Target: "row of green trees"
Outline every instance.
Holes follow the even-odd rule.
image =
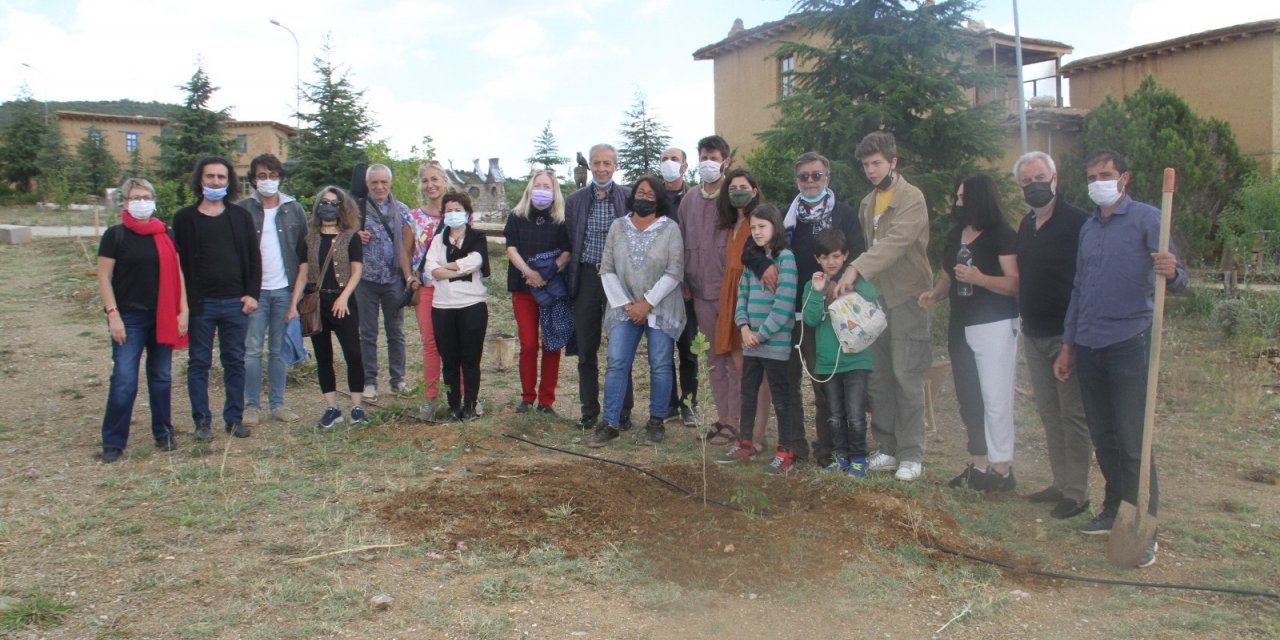
[[[893,132],[899,144],[900,170],[927,195],[939,233],[945,229],[953,186],[966,174],[986,169],[1009,185],[1008,169],[987,169],[1000,154],[1005,135],[1003,106],[993,100],[975,105],[969,92],[995,89],[1007,80],[973,62],[976,34],[964,26],[977,5],[969,0],[799,0],[792,16],[803,30],[829,45],[784,42],[773,54],[779,59],[795,58],[789,93],[774,103],[780,116],[745,163],[755,173],[767,198],[776,200],[794,192],[790,163],[801,152],[817,149],[832,160],[832,189],[847,202],[868,191],[853,149],[865,133],[879,129]],[[1140,201],[1159,202],[1162,168],[1173,165],[1179,173],[1174,235],[1187,259],[1199,263],[1225,247],[1243,252],[1266,229],[1280,242],[1280,208],[1265,209],[1275,188],[1239,150],[1226,122],[1198,117],[1181,98],[1149,79],[1123,100],[1108,99],[1085,118],[1083,146],[1059,158],[1062,193],[1076,203],[1087,204],[1081,162],[1084,149],[1112,148],[1127,154],[1133,179],[1129,192]],[[304,196],[329,183],[347,184],[352,166],[360,162],[382,162],[394,168],[396,197],[417,204],[415,177],[418,163],[436,156],[430,135],[405,158],[394,157],[385,141],[370,140],[374,125],[359,91],[332,61],[328,39],[312,64],[317,80],[304,86],[309,111],[298,115],[303,124],[291,145],[292,172],[287,189]],[[91,132],[69,154],[27,94],[0,142],[0,162],[6,179],[25,187],[36,176],[46,197],[99,190],[116,179],[110,158]],[[160,139],[161,210],[169,212],[190,199],[183,183],[197,156],[231,152],[232,141],[225,131],[228,113],[207,108],[215,88],[200,67],[183,88],[188,98],[174,117],[172,131]],[[627,182],[657,171],[657,159],[670,142],[668,131],[653,114],[643,93],[638,91],[620,126],[619,177]],[[533,141],[529,168],[565,166],[549,121]],[[526,183],[525,177],[509,176],[506,197],[514,205]],[[1019,199],[1010,198],[1010,214],[1023,208]],[[149,173],[136,159],[128,172]],[[562,189],[569,190],[571,175],[562,172]]]

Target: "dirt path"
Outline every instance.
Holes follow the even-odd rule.
[[[315,387],[307,376],[288,387],[288,403],[307,415],[306,424],[263,426],[247,441],[218,437],[209,447],[192,443],[184,385],[185,355],[175,355],[173,407],[181,451],[158,454],[148,446],[146,406],[138,406],[127,459],[110,466],[95,463],[110,355],[86,259],[75,239],[0,248],[0,365],[9,400],[0,405],[0,593],[31,603],[37,597],[72,607],[56,625],[3,631],[11,637],[88,638],[704,638],[887,637],[891,638],[1272,637],[1280,633],[1280,603],[1210,594],[1068,584],[1013,575],[927,551],[933,540],[1052,570],[1156,581],[1229,584],[1280,591],[1280,497],[1275,486],[1243,479],[1277,459],[1276,406],[1229,390],[1259,387],[1269,373],[1238,367],[1212,343],[1181,337],[1170,340],[1169,403],[1162,408],[1161,468],[1165,519],[1160,562],[1148,572],[1116,571],[1105,565],[1100,541],[1084,539],[1019,498],[989,498],[947,491],[942,485],[963,463],[962,435],[945,391],[925,482],[904,488],[885,478],[854,484],[808,472],[769,482],[755,468],[703,471],[694,431],[673,427],[669,443],[656,451],[623,439],[603,455],[647,466],[675,481],[762,516],[692,503],[640,474],[529,447],[500,436],[507,431],[581,451],[580,435],[566,424],[513,416],[515,373],[486,371],[481,393],[490,415],[468,426],[422,425],[399,417],[416,403],[386,400],[371,427],[320,434],[309,427]],[[1046,480],[1043,439],[1025,398],[1019,409],[1019,477],[1024,495]],[[352,553],[296,565],[283,561],[370,544],[409,543],[399,549]],[[573,360],[565,359],[557,410],[573,416]],[[396,599],[387,612],[370,609],[366,599],[384,591]],[[496,299],[494,313],[511,315]],[[409,326],[411,353],[419,342]]]

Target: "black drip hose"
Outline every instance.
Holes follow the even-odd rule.
[[[1012,564],[958,550],[952,549],[936,543],[924,542],[923,546],[940,552],[978,562],[989,564],[1010,571],[1054,579],[1097,584],[1213,592],[1218,593],[1280,599],[1280,593],[1231,588],[1171,583],[1158,583],[1080,576],[1029,568],[1021,568]],[[692,498],[716,505],[730,510],[742,512],[745,511],[733,505],[697,494],[674,483],[647,469],[627,463],[581,453],[535,442],[519,436],[503,433],[505,437],[545,449],[628,468],[638,471]]]

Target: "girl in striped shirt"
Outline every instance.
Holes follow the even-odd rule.
[[[769,257],[778,268],[779,276],[776,291],[770,292],[750,270],[744,271],[739,281],[736,307],[734,317],[742,336],[743,358],[741,389],[743,421],[737,443],[717,461],[724,464],[753,458],[755,451],[752,440],[757,397],[762,380],[767,378],[779,426],[779,446],[766,472],[775,475],[784,475],[791,470],[796,460],[794,450],[804,450],[804,432],[795,433],[790,417],[788,367],[795,316],[798,271],[793,253],[787,249],[782,217],[777,208],[764,203],[750,213],[749,227],[753,243],[752,249]]]

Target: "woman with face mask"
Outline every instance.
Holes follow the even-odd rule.
[[[141,355],[146,350],[146,370],[152,433],[156,447],[162,451],[176,450],[171,414],[171,371],[172,349],[187,347],[188,310],[183,278],[171,230],[155,216],[155,189],[146,179],[132,178],[125,181],[119,190],[125,197],[125,208],[120,212],[121,224],[111,226],[103,233],[98,251],[97,280],[112,344],[112,372],[102,426],[102,463],[112,463],[119,459],[126,446],[138,384]]]
[[[735,320],[739,281],[744,271],[744,255],[756,254],[749,230],[749,217],[762,201],[758,183],[752,174],[745,169],[735,169],[726,176],[726,187],[722,188],[717,199],[717,228],[727,230],[728,238],[725,249],[725,268],[719,295],[719,313],[712,348],[716,354],[730,355],[732,366],[732,397],[739,399],[743,360],[742,337]],[[742,417],[743,421],[755,418],[753,424],[759,425],[754,442],[758,452],[767,446],[765,435],[771,401],[769,385],[760,385],[756,404],[757,412],[754,417]],[[738,425],[717,424],[707,432],[708,444],[731,445],[738,441]]]
[[[471,227],[472,203],[465,193],[448,193],[442,199],[444,229],[431,240],[426,254],[424,269],[432,277],[435,290],[432,305],[432,322],[443,368],[442,376],[446,386],[450,422],[476,420],[481,361],[488,319],[487,294],[484,280],[490,272],[485,235]]]
[[[336,400],[336,377],[333,365],[334,356],[331,335],[336,335],[346,363],[348,388],[352,407],[350,414],[351,424],[357,424],[367,419],[362,404],[365,382],[359,335],[358,308],[351,296],[360,282],[363,266],[363,246],[356,236],[359,226],[359,212],[354,200],[340,188],[331,185],[317,193],[308,232],[297,247],[299,266],[287,322],[298,316],[297,306],[304,293],[318,290],[322,332],[311,337],[319,382],[326,408],[317,425],[322,429],[328,429],[345,420]]]
[[[685,307],[678,289],[684,273],[684,245],[680,229],[668,216],[670,210],[663,182],[658,176],[645,176],[635,184],[627,201],[628,215],[613,222],[607,235],[600,268],[601,281],[608,300],[603,326],[608,339],[607,365],[604,393],[604,414],[588,445],[601,448],[619,436],[622,412],[633,362],[641,339],[647,338],[650,373],[650,408],[644,443],[657,444],[665,438],[664,423],[674,376],[673,349],[686,324]]]
[[[511,294],[520,346],[519,365],[521,400],[515,411],[522,414],[532,410],[552,415],[562,347],[573,330],[573,311],[562,272],[570,262],[572,246],[567,227],[564,222],[564,199],[553,172],[545,170],[532,175],[523,195],[508,217],[504,231],[508,258],[507,289]],[[552,332],[539,340],[540,326],[545,321]],[[538,368],[538,354],[541,353],[541,377]]]
[[[960,414],[967,431],[970,464],[947,485],[953,488],[966,488],[980,492],[1009,493],[1017,488],[1012,469],[1014,450],[1014,381],[1019,323],[1017,301],[1019,278],[1016,250],[1017,237],[1001,210],[999,187],[988,174],[975,174],[964,179],[957,188],[953,209],[954,226],[948,235],[942,270],[933,289],[919,294],[918,303],[923,310],[944,299],[950,299],[948,345]]]

